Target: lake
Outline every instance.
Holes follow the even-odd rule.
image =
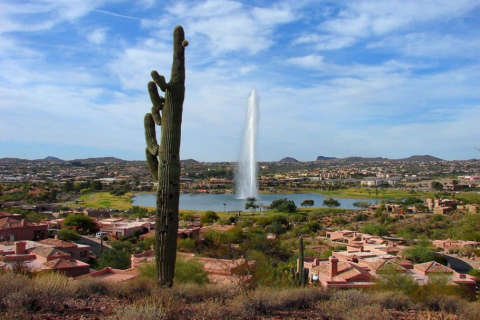
[[[235,194],[181,194],[179,208],[186,210],[196,210],[203,211],[210,210],[218,212],[231,211],[245,211],[245,205],[248,200],[242,199],[237,199]],[[314,200],[314,207],[323,207],[323,201],[329,197],[318,194],[262,194],[256,199],[256,204],[267,206],[271,204],[272,201],[283,198],[294,201],[297,207],[301,208],[300,204],[305,200]],[[132,204],[137,206],[156,207],[156,195],[148,193],[135,194],[132,200]],[[354,206],[353,203],[363,201],[373,204],[377,204],[379,200],[365,199],[339,198],[334,198],[342,204],[337,208],[348,209],[361,209]]]

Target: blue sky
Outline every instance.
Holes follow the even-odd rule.
[[[182,25],[190,44],[186,49],[186,89],[182,133],[181,158],[203,161],[234,161],[238,159],[248,97],[254,88],[260,101],[260,127],[258,139],[258,158],[262,161],[280,160],[288,155],[302,161],[315,160],[318,155],[341,157],[352,156],[402,158],[418,154],[428,154],[449,160],[480,158],[480,102],[480,0],[297,1],[232,1],[218,0],[196,1],[142,0],[134,1],[110,0],[42,0],[0,1],[0,156],[33,159],[55,156],[64,159],[110,156],[131,160],[142,160],[144,156],[143,116],[151,106],[146,88],[153,68],[169,80],[172,56],[172,32],[175,25]]]

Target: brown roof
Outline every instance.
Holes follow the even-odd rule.
[[[9,217],[5,218],[0,219],[0,229],[6,229],[22,227],[22,222],[16,219]],[[25,225],[31,226],[34,224],[24,221],[23,222]]]
[[[453,273],[453,270],[437,262],[433,261],[425,263],[413,265],[415,268],[426,273]]]
[[[43,263],[44,266],[54,269],[61,269],[70,268],[78,266],[77,262],[74,260],[68,260],[60,258],[59,258],[49,261]]]
[[[379,259],[377,260],[372,262],[366,261],[363,262],[367,264],[374,270],[379,271],[392,271],[405,272],[406,268],[389,260],[383,259]]]
[[[71,255],[60,250],[54,248],[43,246],[37,246],[30,252],[39,255],[46,258],[56,256],[63,257],[67,258],[72,256]]]
[[[77,247],[78,245],[73,243],[57,239],[45,239],[37,242],[39,242],[39,243],[57,247],[67,248],[70,247]]]

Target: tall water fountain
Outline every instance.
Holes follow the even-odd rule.
[[[256,143],[258,130],[259,112],[259,108],[258,99],[255,90],[253,90],[248,100],[248,105],[246,115],[246,119],[241,153],[236,173],[236,194],[239,199],[258,198],[257,170],[256,153]]]

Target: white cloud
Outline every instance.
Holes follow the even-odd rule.
[[[311,54],[313,55],[307,55],[307,56],[291,58],[286,61],[290,63],[301,67],[307,69],[322,69],[323,65],[323,57],[315,54]]]
[[[87,40],[92,43],[95,44],[102,44],[106,39],[106,29],[104,28],[94,29],[91,33],[90,32],[87,36]]]
[[[478,52],[480,52],[480,39],[477,37],[472,38],[455,36],[450,34],[443,35],[431,33],[411,33],[404,36],[393,36],[377,42],[368,45],[369,48],[380,48],[384,47],[389,48],[393,48],[408,56],[415,56],[435,58],[458,57],[478,57]]]
[[[252,55],[267,49],[274,43],[273,32],[276,26],[291,22],[298,18],[294,13],[292,9],[286,6],[276,6],[259,8],[255,7],[252,9],[244,5],[240,2],[223,0],[209,0],[192,5],[185,2],[178,2],[172,7],[167,9],[170,14],[177,19],[183,19],[182,23],[188,31],[190,37],[200,39],[210,54],[217,55],[221,55],[230,52],[246,52]]]
[[[388,1],[365,1],[344,2],[343,7],[335,17],[332,10],[328,19],[320,24],[318,33],[311,33],[299,38],[296,43],[313,43],[317,50],[328,50],[345,48],[365,39],[375,37],[381,37],[434,21],[452,19],[467,12],[480,5],[479,0],[441,1],[421,0],[403,1],[398,0]]]
[[[25,31],[29,32],[50,29],[57,24],[63,21],[67,21],[71,22],[85,15],[89,12],[103,5],[108,0],[85,0],[81,1],[59,0],[44,0],[42,1],[23,1],[16,3],[2,3],[2,10],[0,10],[0,32]]]

